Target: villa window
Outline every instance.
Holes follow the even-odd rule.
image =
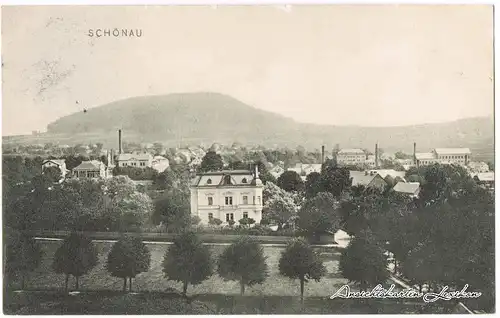
[[[259,195],[257,198],[257,202],[260,206],[261,202],[261,198]]]
[[[243,217],[244,219],[248,219],[248,212],[243,212]]]
[[[209,220],[213,219],[213,213],[209,213],[208,216]]]
[[[225,197],[225,205],[232,205],[233,203],[233,198],[231,197]]]
[[[234,214],[232,213],[226,213],[226,222],[230,222],[228,221],[233,220],[234,222]]]
[[[212,184],[212,180],[210,179],[208,179],[206,183],[208,184]]]
[[[208,197],[208,205],[211,206],[213,205],[213,197]]]
[[[243,204],[246,205],[248,204],[248,196],[243,196]]]
[[[140,166],[146,166],[146,163],[144,162],[140,162]]]
[[[243,178],[242,181],[242,183],[246,184],[247,183],[247,179],[245,178]]]

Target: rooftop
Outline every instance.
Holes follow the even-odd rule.
[[[101,166],[101,165],[105,165],[101,162],[96,160],[91,160],[93,161],[83,161],[81,164],[74,168],[74,170],[100,170]]]
[[[364,151],[362,149],[356,148],[348,148],[344,149],[342,149],[337,153],[341,154],[354,153],[360,154],[364,154]]]
[[[223,170],[219,171],[214,171],[199,173],[196,174],[199,175],[222,175],[226,174],[239,175],[245,175],[249,174],[251,175],[253,174],[252,171],[248,170]]]
[[[48,159],[43,161],[42,165],[46,164],[47,162],[51,162],[55,163],[59,165],[65,165],[65,160],[63,159]]]
[[[416,153],[415,156],[417,160],[430,160],[435,159],[435,155],[434,154],[429,152],[430,153]]]
[[[419,190],[420,186],[421,185],[417,182],[409,182],[407,183],[403,182],[399,182],[393,187],[394,191],[404,193],[410,194],[414,194]]]
[[[456,154],[471,154],[471,152],[469,148],[436,148],[435,151],[437,154],[444,155],[451,154],[449,155]]]
[[[143,153],[133,154],[124,153],[126,154],[119,154],[117,160],[118,161],[139,160],[149,160],[153,157],[148,153]]]

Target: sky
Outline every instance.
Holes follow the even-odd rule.
[[[493,109],[493,6],[479,5],[433,5],[423,6],[401,5],[367,6],[339,5],[303,6],[296,5],[286,8],[282,6],[21,6],[2,7],[2,135],[25,134],[34,130],[45,131],[47,124],[62,116],[118,100],[136,96],[207,91],[227,94],[252,106],[284,115],[301,122],[337,125],[382,126],[396,126],[451,121],[462,118],[492,115]],[[89,36],[89,30],[141,29],[142,37]]]

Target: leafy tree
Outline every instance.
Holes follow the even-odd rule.
[[[304,287],[305,282],[311,279],[318,281],[326,274],[326,269],[318,255],[316,254],[308,243],[301,239],[295,239],[290,242],[282,253],[279,263],[279,270],[281,275],[294,279],[300,279],[300,286],[301,300],[303,303]]]
[[[321,177],[322,185],[322,190],[326,192],[330,192],[334,197],[340,197],[343,192],[349,188],[352,184],[352,180],[350,177],[349,169],[345,168],[341,168],[337,167],[333,161],[329,160],[322,167]]]
[[[174,173],[171,169],[166,169],[166,170],[162,172],[157,174],[153,179],[153,184],[158,190],[162,190],[169,189],[173,187],[176,180],[176,177]]]
[[[394,154],[396,159],[412,159],[413,156],[409,154],[404,153],[404,152],[399,151]]]
[[[164,224],[169,231],[178,231],[187,228],[191,222],[190,217],[190,205],[189,196],[183,191],[176,189],[172,189],[162,197],[157,199],[154,204],[154,213],[152,218],[153,224]]]
[[[52,182],[57,182],[62,178],[62,174],[60,169],[56,167],[46,167],[45,169],[44,167],[43,174]]]
[[[231,161],[228,166],[229,169],[232,170],[248,170],[249,166],[249,165],[245,163],[240,160],[235,160],[237,161]]]
[[[235,221],[230,219],[228,222],[229,226],[232,227],[235,223]]]
[[[196,216],[191,216],[191,225],[194,226],[200,225],[198,224],[201,222],[201,218],[200,217],[195,215]]]
[[[209,224],[212,225],[219,226],[223,223],[222,220],[221,220],[217,218],[212,218],[209,220]]]
[[[277,223],[278,229],[282,229],[283,225],[295,221],[297,214],[297,204],[293,193],[287,192],[271,182],[269,182],[264,186],[263,193],[264,205],[263,212],[263,216],[267,220],[273,221]]]
[[[374,242],[372,238],[364,233],[363,235],[357,236],[352,239],[346,249],[343,250],[341,256],[339,264],[339,268],[343,276],[350,281],[358,283],[362,291],[366,291],[369,286],[374,286],[379,283],[385,281],[389,276],[387,268],[387,260],[383,253],[384,252],[382,248]]]
[[[15,233],[7,236],[7,242],[5,256],[5,273],[14,276],[20,276],[21,280],[21,289],[25,289],[25,284],[26,276],[37,268],[40,264],[43,253],[40,244],[31,237],[25,234],[19,234]]]
[[[183,295],[186,296],[188,284],[196,285],[202,282],[212,275],[213,267],[210,250],[205,247],[197,235],[191,232],[184,232],[176,237],[166,253],[163,262],[163,271],[167,279],[183,283]]]
[[[321,174],[317,172],[312,172],[306,177],[305,186],[305,197],[307,198],[311,198],[315,197],[318,193],[323,192],[323,186],[321,178]]]
[[[56,251],[54,257],[53,268],[56,273],[63,273],[66,275],[65,282],[65,291],[68,291],[68,281],[69,275],[73,275],[75,278],[75,287],[78,291],[79,285],[79,278],[89,272],[97,263],[97,252],[91,240],[84,235],[73,232],[65,239],[60,247]]]
[[[202,161],[200,168],[200,171],[206,172],[213,171],[218,171],[222,170],[224,164],[221,155],[216,153],[215,151],[208,151],[203,158]]]
[[[150,266],[151,255],[149,250],[139,237],[134,237],[126,236],[119,239],[112,247],[107,259],[106,269],[115,277],[123,278],[123,291],[126,291],[127,279],[129,277],[129,291],[132,291],[132,278],[135,278],[139,274],[148,270]]]
[[[158,171],[150,167],[146,167],[144,168],[128,166],[126,167],[120,167],[116,166],[113,170],[113,175],[116,176],[121,175],[128,176],[130,179],[135,180],[156,180],[156,179],[158,175]]]
[[[219,275],[226,280],[234,280],[239,281],[241,295],[243,295],[245,290],[245,286],[250,286],[262,283],[268,276],[268,269],[262,247],[255,241],[248,237],[241,237],[238,241],[227,247],[220,256],[217,270]]]
[[[277,181],[277,185],[281,188],[288,192],[295,191],[302,191],[304,188],[304,183],[301,178],[299,174],[297,172],[289,170],[290,171],[286,171],[279,176]]]
[[[315,197],[307,200],[305,202],[299,211],[298,218],[298,225],[300,229],[313,238],[318,239],[319,235],[326,233],[334,233],[338,230],[340,222],[339,205],[331,193],[324,192],[319,194]]]
[[[346,195],[347,199],[342,200],[340,209],[343,228],[349,235],[356,235],[363,231],[370,229],[370,227],[375,225],[371,221],[381,214],[386,207],[387,202],[386,199],[381,192],[373,188],[366,188],[362,186],[351,187],[351,189]]]

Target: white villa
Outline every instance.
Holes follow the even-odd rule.
[[[198,174],[193,180],[190,188],[191,196],[191,215],[200,217],[202,224],[208,224],[210,219],[217,218],[227,224],[231,219],[237,223],[241,218],[253,218],[257,224],[261,221],[263,204],[262,197],[263,184],[259,177],[257,167],[254,173],[248,170],[218,171]]]
[[[471,153],[470,148],[435,148],[432,152],[426,153],[415,153],[415,157],[417,166],[426,165],[435,163],[446,164],[456,164],[464,166],[467,166],[470,161]]]

